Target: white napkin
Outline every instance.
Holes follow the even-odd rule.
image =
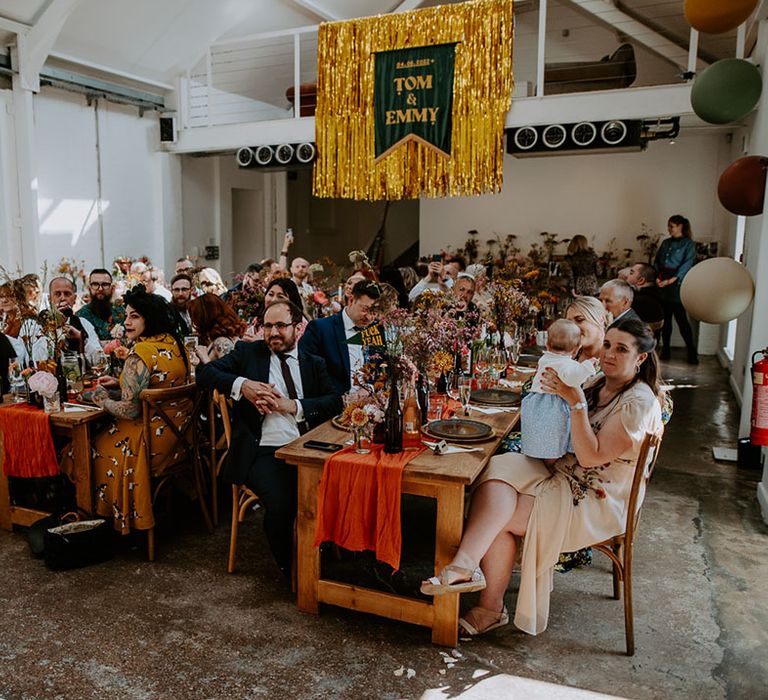
[[[470,405],[470,408],[475,411],[485,414],[490,415],[502,412],[506,413],[515,411],[518,409],[511,407],[483,407],[472,405]]]
[[[476,447],[461,447],[447,444],[444,440],[438,442],[424,441],[421,442],[436,454],[440,455],[457,453],[476,452],[482,452],[484,448]]]

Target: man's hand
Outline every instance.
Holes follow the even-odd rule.
[[[428,264],[428,278],[429,282],[438,282],[442,275],[443,270],[443,266],[441,262],[433,261]]]
[[[266,415],[277,409],[277,399],[281,397],[280,393],[275,389],[273,385],[253,380],[246,380],[241,387],[241,395],[253,404],[259,412]]]
[[[80,331],[74,327],[66,323],[63,327],[63,331],[65,335],[68,339],[72,339],[80,341],[82,335]]]

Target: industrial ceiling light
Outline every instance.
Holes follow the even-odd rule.
[[[255,158],[253,150],[249,147],[241,147],[236,154],[236,161],[239,167],[244,168],[251,167],[254,163],[254,158]]]
[[[530,149],[538,142],[538,132],[533,126],[524,126],[517,129],[514,135],[514,142],[518,148],[525,151]]]
[[[288,144],[283,144],[276,147],[275,154],[275,160],[279,163],[283,165],[288,164],[293,157],[294,153],[294,149],[292,145]]]
[[[545,127],[542,136],[543,143],[549,148],[555,149],[563,145],[567,137],[566,129],[562,125],[556,124]]]
[[[257,164],[262,166],[266,165],[270,163],[274,155],[273,150],[270,146],[264,145],[257,147],[254,156]]]
[[[579,146],[584,147],[588,146],[594,142],[597,136],[597,128],[592,122],[581,122],[574,125],[571,131],[571,138],[574,143]]]
[[[613,120],[605,123],[601,130],[601,136],[604,142],[609,145],[617,145],[623,141],[627,134],[627,126],[623,121],[617,120]]]
[[[296,157],[299,162],[303,164],[309,163],[314,159],[316,152],[315,144],[306,142],[299,144],[296,150]]]

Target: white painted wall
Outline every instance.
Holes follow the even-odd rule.
[[[666,231],[666,221],[671,214],[682,213],[691,220],[695,239],[723,241],[730,228],[731,215],[719,204],[715,195],[718,178],[727,161],[728,147],[725,136],[719,135],[682,136],[672,144],[668,141],[651,142],[645,152],[546,157],[522,159],[505,156],[504,184],[501,194],[441,199],[420,199],[420,252],[425,255],[450,246],[462,246],[470,229],[478,229],[481,242],[498,235],[516,234],[519,247],[526,252],[533,242],[540,242],[540,231],[556,232],[562,237],[585,234],[599,254],[615,236],[617,249],[633,248],[640,260],[640,248],[636,239],[643,223],[656,231]]]
[[[139,117],[136,109],[101,101],[88,106],[84,97],[59,90],[45,89],[34,99],[39,228],[38,263],[46,262],[52,272],[62,257],[74,259],[87,269],[97,266],[111,267],[114,257],[147,255],[158,266],[167,268],[181,254],[180,175],[177,157],[159,151],[159,134],[156,114]]]

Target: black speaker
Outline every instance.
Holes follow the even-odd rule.
[[[507,130],[507,153],[519,158],[526,157],[588,153],[630,151],[640,151],[647,145],[643,137],[643,120],[616,120],[596,122],[585,121],[577,123],[523,126]]]
[[[159,120],[160,128],[160,141],[164,143],[171,143],[175,142],[176,138],[175,120],[173,117],[161,116]]]

